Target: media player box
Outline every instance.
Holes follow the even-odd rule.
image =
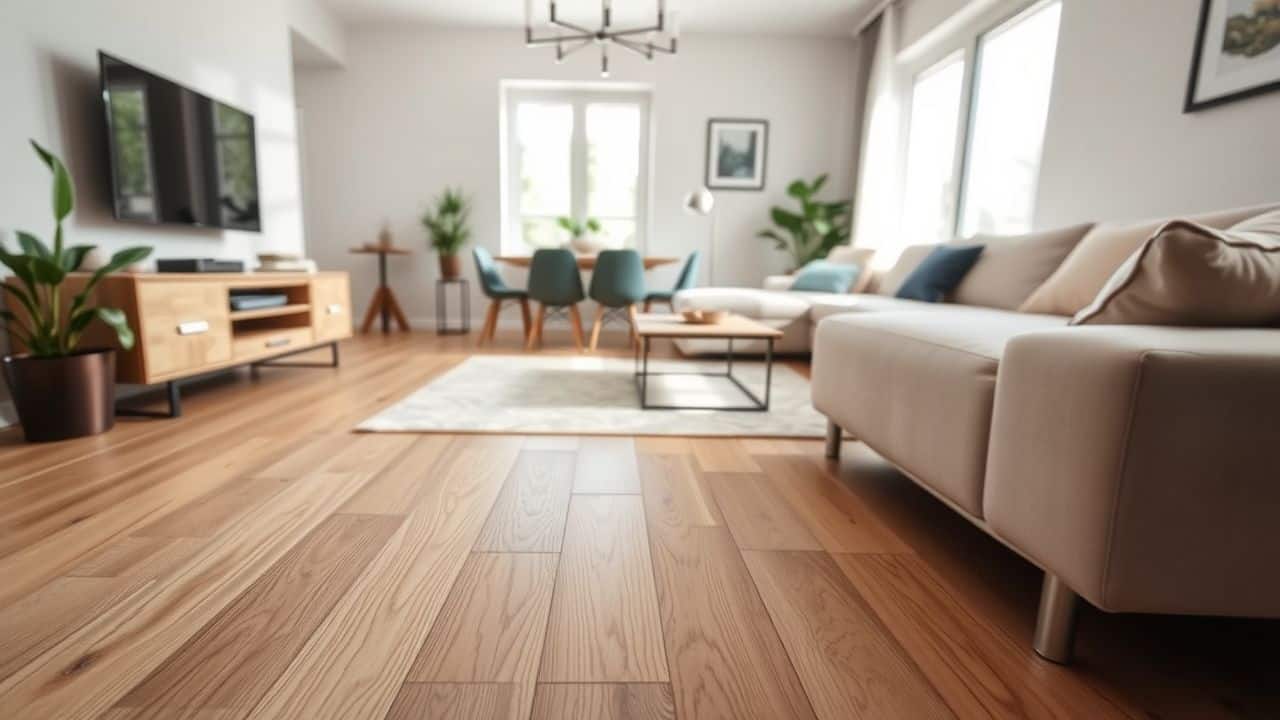
[[[239,260],[195,259],[159,259],[157,263],[157,271],[163,273],[244,273],[245,266],[244,262]]]

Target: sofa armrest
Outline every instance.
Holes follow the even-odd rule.
[[[1008,344],[999,367],[984,497],[984,515],[991,528],[1100,608],[1114,611],[1280,617],[1280,484],[1280,329],[1209,329],[1103,326],[1054,329],[1017,337]]]
[[[795,283],[795,277],[792,275],[775,275],[766,277],[762,287],[766,290],[788,290]]]

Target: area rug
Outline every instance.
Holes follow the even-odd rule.
[[[561,356],[474,356],[358,426],[358,431],[385,432],[610,435],[660,435],[813,438],[824,436],[826,421],[811,405],[808,380],[780,363],[774,366],[770,410],[766,412],[741,412],[718,410],[642,410],[639,406],[632,359]],[[745,402],[739,391],[724,378],[671,376],[651,380],[649,399],[652,404],[689,404],[720,407]],[[651,372],[723,372],[724,362],[650,360]],[[760,394],[765,373],[764,363],[735,361],[735,377]]]

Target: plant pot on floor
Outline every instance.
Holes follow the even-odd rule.
[[[115,350],[83,350],[63,357],[34,357],[27,355],[4,356],[3,361],[4,375],[12,396],[25,437],[29,442],[46,442],[100,434],[113,428],[115,415]]]
[[[456,279],[461,276],[461,269],[460,258],[457,254],[451,255],[445,255],[443,254],[439,256],[439,263],[441,276],[445,279],[451,280]]]

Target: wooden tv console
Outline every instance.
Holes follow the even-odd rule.
[[[149,385],[164,384],[168,392],[169,412],[160,416],[175,417],[181,415],[180,388],[183,381],[205,373],[245,365],[255,368],[267,365],[302,367],[338,367],[338,341],[352,336],[349,278],[346,272],[312,273],[212,273],[206,274],[150,273],[120,274],[103,279],[95,293],[99,304],[124,310],[138,340],[130,351],[119,350],[117,361],[117,382]],[[286,306],[255,310],[231,311],[230,294],[238,290],[287,294]],[[328,346],[332,355],[329,363],[272,363],[278,358]],[[109,329],[101,325],[86,336],[84,346],[118,345]],[[89,276],[78,273],[67,277],[72,294]],[[158,415],[154,413],[118,408],[119,415]]]

